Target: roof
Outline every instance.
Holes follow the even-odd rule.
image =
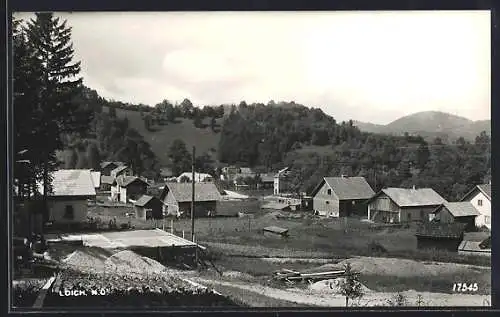
[[[156,199],[160,200],[154,196],[144,195],[138,199],[134,204],[135,205],[140,207],[144,207],[145,206],[151,201]]]
[[[199,173],[195,172],[195,181],[197,182],[201,182],[205,181],[206,178],[213,178],[210,174],[204,173]],[[190,181],[192,178],[192,172],[184,172],[177,177],[177,180],[179,183],[182,177],[187,177]]]
[[[272,209],[283,210],[287,208],[290,208],[291,206],[287,204],[284,203],[270,202],[261,206],[262,209]]]
[[[53,182],[52,180],[53,193],[49,196],[95,196],[96,193],[90,170],[72,169],[64,169],[52,172]],[[41,187],[43,188],[43,184]]]
[[[458,223],[424,223],[418,227],[416,234],[417,237],[443,238],[460,239],[463,237],[464,229],[465,231],[466,224]]]
[[[211,183],[195,183],[195,201],[217,201],[221,200],[221,196],[215,184]],[[169,189],[172,193],[177,202],[190,202],[192,199],[192,183],[168,183],[165,187]]]
[[[455,217],[476,216],[480,214],[474,206],[469,202],[446,202],[443,204],[434,211],[437,212],[443,208],[444,207]]]
[[[400,207],[409,207],[441,205],[447,201],[431,188],[408,189],[404,188],[386,188],[377,194],[374,198],[383,193],[387,195],[390,199]]]
[[[117,177],[116,181],[118,185],[122,187],[126,187],[133,183],[134,182],[139,181],[145,184],[147,184],[147,182],[136,176],[126,176],[120,175],[122,176]]]
[[[484,253],[491,253],[491,246],[488,248],[482,248],[480,244],[480,242],[474,241],[469,241],[463,240],[465,241],[462,241],[458,248],[459,251],[471,252]]]
[[[284,234],[286,234],[289,230],[287,229],[274,226],[271,226],[263,228],[264,231],[270,232],[283,235]]]
[[[472,194],[476,192],[476,191],[480,191],[481,192],[491,201],[491,184],[480,184],[482,185],[477,185],[472,189],[461,199],[462,201],[467,200],[470,196]]]
[[[101,172],[91,171],[91,174],[94,186],[95,187],[97,188],[100,187],[101,176]]]
[[[364,177],[324,177],[322,181],[316,188],[313,192],[312,196],[316,196],[315,195],[323,185],[324,181],[328,185],[337,196],[341,200],[365,199],[369,199],[375,194],[373,190],[370,186],[366,181]]]
[[[128,168],[126,165],[123,165],[119,166],[111,171],[111,173],[114,173],[115,174]]]
[[[111,164],[114,164],[118,166],[123,165],[125,164],[123,162],[115,161],[105,161],[100,164],[101,168],[105,168]]]
[[[114,182],[114,178],[111,176],[101,175],[101,183],[106,184],[113,184]]]

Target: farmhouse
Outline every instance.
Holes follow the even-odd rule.
[[[430,221],[430,214],[438,207],[447,201],[431,188],[412,189],[400,188],[386,188],[379,192],[368,201],[368,219],[375,221],[383,222],[396,223],[418,221]]]
[[[475,218],[480,214],[470,202],[445,202],[445,203],[436,208],[436,210],[430,215],[433,220],[443,223],[452,223],[457,222],[462,223],[466,225],[466,230],[472,230],[475,226]]]
[[[491,184],[484,184],[476,186],[467,193],[461,200],[471,202],[474,207],[478,210],[479,214],[475,220],[475,225],[478,227],[482,227],[484,226],[491,230]]]
[[[363,177],[325,177],[316,187],[312,192],[313,202],[313,208],[316,214],[328,217],[344,217],[356,214],[362,216],[366,216],[366,200],[373,196],[374,192],[370,186]]]
[[[457,252],[459,246],[463,240],[464,234],[465,224],[459,223],[435,223],[427,222],[420,225],[416,232],[417,242],[417,249],[437,249]]]
[[[143,195],[147,193],[147,189],[148,185],[145,181],[138,177],[134,176],[126,176],[122,175],[117,177],[111,188],[111,199],[114,201],[118,201],[126,203],[130,200],[137,200]]]
[[[136,218],[145,220],[150,219],[163,219],[163,214],[162,210],[163,204],[161,200],[155,197],[147,195],[143,195],[142,197],[137,200],[134,204],[134,208],[136,212]]]
[[[204,173],[195,173],[195,182],[201,183],[202,182],[209,182],[213,181],[213,177],[211,175]],[[184,172],[177,177],[177,182],[181,183],[184,180],[188,182],[192,182],[192,172]]]
[[[85,170],[70,169],[66,170],[59,170],[52,173],[52,192],[48,197],[48,220],[57,223],[76,223],[87,221],[88,204],[88,199],[95,199],[96,193],[90,170]],[[39,187],[43,190],[43,186],[39,183]]]
[[[110,176],[111,176],[111,171],[115,169],[120,166],[124,165],[124,163],[116,161],[115,162],[105,161],[107,162],[103,162],[100,164],[101,170],[101,175]]]
[[[160,198],[164,204],[163,209],[164,214],[177,215],[191,215],[192,187],[192,183],[167,183],[162,192]],[[216,186],[212,183],[195,183],[195,216],[202,216],[215,215],[217,211],[217,203],[221,200],[221,196]]]

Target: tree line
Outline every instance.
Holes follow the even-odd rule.
[[[310,192],[324,176],[364,176],[373,188],[377,191],[385,187],[431,187],[448,200],[458,200],[471,186],[487,181],[491,174],[491,138],[483,131],[473,143],[461,138],[452,144],[446,144],[439,138],[427,143],[422,137],[409,135],[393,136],[362,132],[351,122],[338,122],[318,109],[311,109],[295,103],[257,104],[248,105],[242,104],[233,108],[223,125],[218,152],[220,161],[231,164],[244,163],[251,166],[259,166],[273,172],[288,165],[292,171],[289,182],[293,192]]]

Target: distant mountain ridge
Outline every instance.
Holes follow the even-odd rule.
[[[437,137],[446,138],[450,141],[455,140],[461,136],[468,140],[473,141],[477,135],[484,131],[491,136],[491,120],[481,120],[475,121],[459,116],[448,113],[437,111],[424,111],[402,117],[386,125],[375,124],[366,122],[354,121],[354,124],[361,130],[366,132],[388,134],[401,135],[406,132],[410,134],[419,134],[423,137],[428,138],[432,138]]]

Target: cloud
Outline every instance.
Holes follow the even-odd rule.
[[[456,11],[452,12],[285,12],[121,13],[83,13],[61,14],[72,28],[72,35],[77,59],[81,60],[86,83],[104,96],[128,102],[140,102],[153,105],[166,98],[173,101],[189,98],[196,104],[237,103],[242,100],[265,103],[270,100],[293,100],[308,106],[319,107],[339,120],[354,119],[379,123],[387,123],[402,115],[428,110],[447,111],[474,119],[490,118],[490,17],[487,11]]]

